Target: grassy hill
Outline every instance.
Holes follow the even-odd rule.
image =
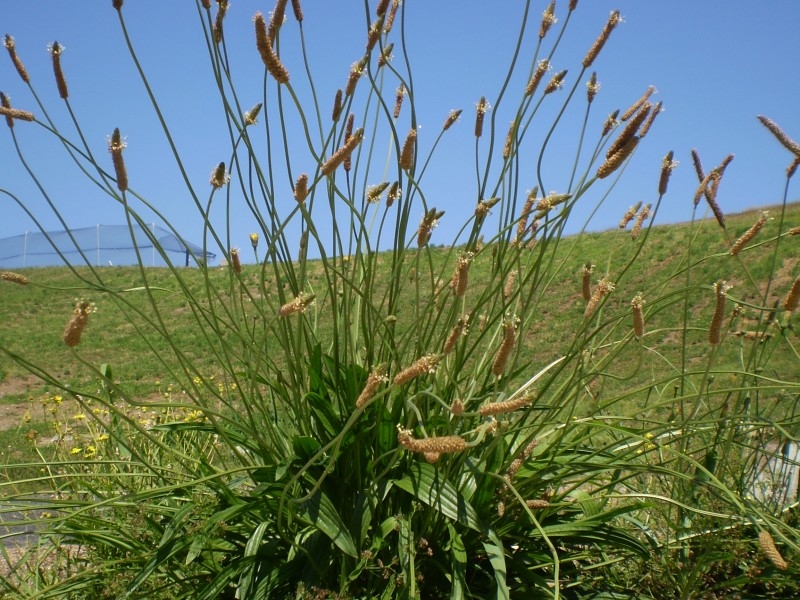
[[[582,267],[588,262],[594,265],[593,281],[606,274],[616,278],[635,255],[605,306],[604,318],[620,320],[620,326],[631,327],[630,301],[637,292],[646,298],[661,297],[658,303],[645,303],[647,333],[641,344],[650,353],[646,372],[641,369],[641,357],[631,355],[614,361],[619,374],[635,370],[640,379],[659,381],[683,359],[691,366],[701,364],[708,349],[705,341],[714,303],[712,283],[724,279],[731,287],[729,297],[744,308],[728,324],[729,333],[720,350],[733,367],[742,357],[741,350],[747,336],[754,335],[761,315],[759,293],[767,293],[767,306],[779,301],[800,271],[800,258],[792,239],[773,253],[781,207],[771,209],[769,221],[748,249],[735,257],[728,254],[729,245],[758,219],[760,210],[728,216],[724,232],[712,218],[689,224],[655,226],[641,234],[650,236],[644,246],[632,240],[630,230],[613,230],[563,238],[549,259],[553,265],[541,309],[520,348],[536,364],[544,364],[567,349],[572,333],[581,327],[585,303],[581,296]],[[61,336],[77,297],[85,297],[96,306],[78,352],[90,364],[110,363],[119,382],[137,396],[155,395],[172,383],[158,355],[169,354],[160,336],[135,315],[154,315],[141,288],[143,281],[138,267],[101,267],[103,283],[110,290],[123,290],[124,304],[107,294],[94,290],[87,296],[77,276],[89,276],[88,269],[42,268],[21,271],[32,283],[23,287],[6,281],[0,288],[0,346],[45,368],[50,374],[76,384],[97,377],[62,343]],[[153,289],[160,313],[177,344],[191,354],[201,370],[212,376],[216,370],[212,354],[204,352],[205,341],[181,291],[168,268],[147,270],[148,284]],[[0,403],[13,403],[46,391],[24,368],[6,356],[0,356]],[[477,293],[491,262],[491,253],[485,250],[476,257],[471,269],[472,293]],[[683,289],[688,289],[688,356],[680,357],[682,331],[680,316],[684,309]],[[782,232],[800,224],[800,204],[788,205]],[[190,288],[201,290],[205,274],[197,269],[182,273]],[[259,265],[244,265],[244,279],[256,287],[262,270]],[[221,286],[229,276],[226,267],[208,269],[208,278]],[[321,280],[321,267],[310,263],[307,276],[312,286]],[[447,249],[431,249],[432,263],[445,261]],[[379,262],[378,282],[388,274],[389,256]],[[686,265],[686,250],[692,246],[695,258],[692,265]],[[277,296],[276,283],[266,280],[264,289]],[[773,260],[777,261],[773,280],[766,280]],[[771,368],[780,369],[783,363],[778,355]],[[318,307],[324,327],[324,311]]]

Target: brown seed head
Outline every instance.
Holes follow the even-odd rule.
[[[49,48],[52,60],[52,64],[59,94],[62,99],[68,99],[68,88],[63,73],[61,65],[61,56],[65,48],[56,41],[54,41]]]
[[[627,109],[620,117],[620,121],[624,122],[631,118],[648,100],[649,98],[655,90],[655,87],[651,85],[647,89],[642,96]]]
[[[518,275],[518,271],[513,270],[508,273],[504,286],[503,291],[503,295],[504,299],[508,300],[512,296],[514,292],[516,280]]]
[[[631,236],[632,240],[636,240],[640,234],[644,221],[651,216],[651,212],[652,204],[648,204],[643,207],[637,216],[636,220],[632,228],[631,232]]]
[[[633,323],[634,333],[638,339],[644,335],[644,326],[643,307],[645,302],[641,293],[637,293],[632,300],[631,304],[633,315]]]
[[[507,414],[523,408],[531,402],[532,398],[528,396],[523,396],[515,399],[484,404],[479,410],[480,415],[483,417],[495,416],[501,414]]]
[[[585,309],[584,318],[588,318],[592,316],[604,297],[615,289],[615,285],[608,278],[602,278],[598,283]]]
[[[791,313],[795,311],[800,303],[800,275],[795,280],[783,304],[785,310]]]
[[[286,317],[296,313],[304,312],[307,307],[312,304],[315,298],[315,295],[309,293],[301,292],[298,296],[291,301],[285,304],[279,309],[278,314],[281,317]]]
[[[554,75],[550,80],[545,88],[544,94],[546,95],[558,90],[562,88],[564,84],[564,79],[568,71],[565,69]]]
[[[638,201],[635,205],[630,206],[625,213],[619,223],[619,229],[625,229],[629,223],[633,220],[642,205],[642,201]]]
[[[705,195],[708,203],[719,225],[725,230],[725,220],[724,215],[717,201],[717,191],[721,177],[717,173],[712,173],[711,187],[707,190]]]
[[[517,226],[515,238],[512,242],[512,244],[518,244],[522,243],[525,234],[528,228],[528,223],[530,215],[538,193],[538,186],[535,186],[527,195],[526,200],[523,206]]]
[[[430,208],[423,217],[420,223],[417,234],[417,243],[419,248],[426,246],[431,236],[432,231],[438,224],[439,219],[444,215],[444,211],[438,211],[434,208]]]
[[[786,149],[796,156],[800,156],[800,145],[789,137],[780,127],[779,125],[770,119],[762,115],[758,115],[759,121],[763,124]]]
[[[420,439],[414,438],[410,430],[399,428],[398,435],[398,441],[402,447],[409,451],[426,454],[439,454],[459,452],[466,450],[468,446],[465,440],[459,436],[447,436],[433,437]],[[438,455],[434,458],[438,459]]]
[[[662,110],[663,103],[659,100],[654,106],[645,120],[639,132],[640,139],[644,137],[649,131],[655,119]]]
[[[299,244],[299,257],[298,261],[302,263],[306,260],[308,244],[308,240],[309,230],[304,230],[300,237]]]
[[[394,43],[392,42],[383,48],[380,55],[378,59],[378,67],[380,68],[386,66],[392,60],[393,56],[392,51],[393,51]]]
[[[372,204],[378,203],[380,201],[380,197],[384,190],[389,186],[389,182],[384,182],[379,184],[370,186],[367,188],[366,195],[366,199],[367,203]]]
[[[79,300],[76,304],[69,321],[64,331],[62,338],[64,343],[68,346],[73,347],[77,346],[80,342],[83,330],[88,322],[89,315],[96,310],[94,305],[86,300]]]
[[[386,12],[389,6],[389,0],[380,0],[376,8],[376,15],[383,16]]]
[[[692,149],[691,152],[693,163],[699,181],[702,182],[706,177],[698,151],[696,149]]]
[[[440,460],[441,454],[438,452],[423,452],[423,456],[428,464],[434,464]]]
[[[417,134],[416,129],[411,129],[402,147],[399,163],[400,168],[407,171],[411,170],[414,160],[414,151]]]
[[[424,374],[434,373],[441,359],[441,355],[427,355],[422,357],[396,375],[393,381],[394,385],[399,386],[403,385]]]
[[[619,10],[615,10],[610,13],[609,18],[604,27],[604,28],[587,53],[583,60],[583,67],[588,69],[594,61],[609,38],[611,33],[622,20]]]
[[[9,98],[2,92],[0,92],[0,108],[11,111],[12,109]],[[5,115],[6,123],[9,128],[14,128],[14,121],[12,117],[8,115]]]
[[[512,461],[506,473],[506,477],[510,483],[513,479],[518,471],[529,457],[538,444],[538,440],[534,439],[528,444],[526,446],[517,458]]]
[[[544,75],[551,67],[548,59],[544,59],[539,61],[537,68],[526,87],[524,94],[526,96],[530,96],[534,94]]]
[[[446,119],[443,126],[443,131],[447,131],[454,123],[458,121],[460,116],[462,112],[462,108],[457,110],[451,110]]]
[[[272,12],[269,24],[268,33],[268,37],[272,43],[275,39],[279,30],[285,22],[285,11],[287,3],[287,0],[277,0],[275,7]]]
[[[483,126],[485,115],[491,108],[483,95],[476,106],[475,136],[477,138],[481,138],[483,130]]]
[[[229,6],[228,0],[217,0],[218,8],[213,29],[213,37],[216,44],[222,43],[223,38],[223,22]]]
[[[285,84],[289,82],[289,75],[288,71],[282,63],[273,49],[272,40],[268,34],[266,22],[262,13],[258,12],[254,17],[256,41],[257,48],[264,64],[267,70],[279,84]]]
[[[649,103],[645,103],[639,112],[633,117],[614,141],[609,147],[606,154],[606,158],[610,158],[620,150],[632,138],[636,136],[639,128],[650,112],[652,107]]]
[[[16,283],[20,285],[28,285],[29,281],[28,277],[14,272],[2,271],[4,272],[0,272],[0,279],[11,282]]]
[[[27,111],[12,108],[8,108],[4,106],[0,106],[0,114],[6,117],[7,124],[11,127],[13,127],[13,119],[16,119],[31,122],[35,121],[35,116],[31,113]]]
[[[242,267],[241,260],[238,248],[233,247],[230,251],[230,268],[234,273],[239,274],[242,272]]]
[[[587,101],[590,105],[600,89],[600,84],[597,80],[597,75],[594,71],[589,81],[586,85],[587,87]]]
[[[516,141],[517,120],[513,120],[510,124],[509,128],[505,142],[503,152],[503,158],[508,159],[510,155],[514,145]]]
[[[362,58],[361,60],[351,65],[350,71],[344,92],[345,92],[345,96],[353,96],[358,82],[365,71],[366,65],[366,61]]]
[[[467,252],[459,257],[456,268],[453,274],[450,285],[453,290],[454,288],[456,297],[462,297],[465,295],[468,285],[469,268],[473,257],[473,253]]]
[[[533,499],[526,501],[526,505],[529,509],[534,510],[539,510],[547,508],[550,506],[550,501],[543,499]]]
[[[591,276],[593,272],[594,265],[589,262],[584,264],[582,271],[582,296],[584,301],[588,302],[592,299],[591,282]]]
[[[406,89],[404,84],[400,84],[396,91],[395,106],[394,104],[393,116],[396,120],[399,117],[404,97],[406,93]]]
[[[694,196],[693,202],[696,207],[700,200],[704,195],[708,200],[710,196],[710,187],[711,183],[714,178],[719,178],[719,174],[713,171],[702,178]]]
[[[450,412],[455,416],[460,416],[464,413],[465,407],[463,401],[457,398],[453,400],[450,406]]]
[[[516,336],[518,324],[518,319],[514,318],[504,320],[503,325],[503,339],[492,366],[492,374],[498,378],[505,372],[506,366],[516,343]]]
[[[443,352],[444,356],[450,354],[455,347],[460,337],[467,334],[468,326],[468,316],[460,319],[450,332],[444,346]]]
[[[722,175],[727,167],[732,161],[734,158],[734,154],[729,154],[722,161],[719,166],[714,169],[716,171],[721,175]]]
[[[563,194],[551,193],[538,201],[537,206],[537,213],[535,216],[536,219],[540,219],[546,216],[551,209],[565,202],[571,198],[571,194]]]
[[[603,164],[598,169],[596,175],[598,179],[603,179],[607,177],[617,170],[622,164],[632,153],[636,147],[639,141],[639,136],[633,136],[627,140],[623,146],[615,153],[605,160]]]
[[[787,179],[789,179],[793,176],[797,169],[800,164],[800,156],[796,156],[792,162],[789,166],[786,171],[787,175]]]
[[[292,7],[295,18],[298,22],[302,23],[304,17],[301,5],[299,0],[292,0]]]
[[[384,28],[384,33],[388,33],[391,31],[392,27],[396,14],[402,0],[392,0],[392,4],[387,17],[386,18]]]
[[[23,82],[29,83],[30,78],[21,60],[16,53],[14,38],[8,34],[6,34],[4,40],[4,44],[15,67]]]
[[[342,164],[346,157],[349,156],[362,140],[363,136],[363,127],[354,132],[342,147],[338,150],[325,162],[321,168],[322,175],[329,175],[333,173],[338,166]]]
[[[386,208],[390,208],[396,200],[400,199],[402,195],[402,191],[399,186],[399,182],[395,181],[391,186],[387,195]]]
[[[721,280],[714,284],[714,292],[716,301],[714,314],[709,329],[709,342],[713,345],[718,345],[721,340],[721,335],[722,323],[725,316],[725,312],[727,296],[727,292],[730,288],[725,281]]]
[[[298,178],[294,187],[293,193],[295,198],[298,203],[302,203],[308,195],[308,175],[303,172]]]
[[[341,114],[342,109],[342,105],[343,91],[339,88],[336,93],[335,98],[332,114],[332,121],[337,122]]]
[[[719,166],[713,169],[706,175],[701,180],[694,198],[694,204],[697,205],[701,197],[705,197],[712,211],[720,226],[725,229],[725,219],[720,207],[716,199],[720,182],[726,168],[734,158],[734,154],[728,154]],[[702,173],[702,166],[699,161],[699,156],[693,149],[692,154],[695,167],[699,177]]]
[[[539,34],[540,39],[544,38],[549,30],[557,21],[557,19],[554,14],[555,4],[555,0],[552,0],[548,6],[543,12],[542,17]]]
[[[616,110],[608,116],[604,124],[602,132],[603,137],[607,135],[619,122],[617,118],[620,110]]]
[[[122,151],[126,148],[126,144],[122,139],[118,128],[115,128],[109,144],[109,151],[112,156],[112,161],[115,172],[117,186],[120,191],[126,191],[128,187],[128,181],[126,169],[122,155]]]
[[[368,34],[366,46],[366,50],[369,54],[377,43],[379,39],[380,35],[382,31],[383,19],[379,17],[370,25],[368,30]]]
[[[347,120],[345,125],[344,136],[345,143],[351,139],[354,126],[355,113],[350,113]],[[352,166],[352,152],[345,157],[343,163],[343,167],[346,172],[349,172]]]
[[[490,212],[491,208],[499,202],[501,198],[499,197],[495,197],[488,200],[480,200],[476,206],[474,214],[477,219],[482,219],[487,216]]]
[[[119,11],[122,8],[123,4],[123,0],[112,0],[112,7]]]
[[[678,163],[673,158],[673,151],[669,151],[663,160],[658,187],[659,195],[664,195],[667,191],[669,179],[673,170],[677,167]]]
[[[397,14],[397,9],[400,8],[400,4],[401,0],[392,0],[392,6],[389,10],[389,14],[386,18],[386,23],[383,27],[383,32],[388,33],[392,30],[392,26],[394,23],[394,19]]]
[[[388,381],[388,379],[385,374],[385,365],[379,365],[373,369],[368,377],[364,387],[355,404],[355,408],[359,408],[372,398],[379,385]]]
[[[729,254],[733,256],[737,255],[744,247],[747,244],[754,238],[767,222],[768,211],[762,211],[759,219],[741,236],[737,239],[729,250]]]
[[[789,566],[788,562],[782,557],[776,546],[773,538],[769,532],[765,530],[760,530],[758,541],[761,549],[764,554],[773,564],[777,568],[781,570],[786,570]]]

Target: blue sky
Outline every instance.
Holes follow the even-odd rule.
[[[741,0],[710,1],[580,0],[552,62],[555,70],[568,69],[567,88],[576,80],[582,58],[614,8],[620,10],[624,19],[593,66],[602,86],[590,112],[590,147],[609,112],[629,106],[651,84],[665,110],[588,226],[592,231],[615,227],[626,207],[638,201],[654,202],[662,156],[672,149],[679,163],[655,223],[689,220],[697,182],[689,151],[696,147],[708,171],[731,152],[737,156],[726,172],[718,199],[725,213],[781,202],[790,156],[756,120],[757,113],[771,117],[794,139],[800,140],[800,84],[795,61],[800,54],[800,1],[780,0],[758,3]],[[202,227],[123,42],[117,15],[109,0],[72,3],[55,0],[12,3],[5,7],[0,34],[11,33],[37,93],[67,137],[74,137],[67,110],[58,98],[46,45],[56,40],[66,48],[61,62],[70,88],[70,102],[93,153],[110,166],[106,137],[118,126],[129,144],[125,154],[131,186],[159,207],[189,241],[197,241]],[[405,32],[414,81],[421,151],[427,152],[450,109],[464,108],[462,119],[445,137],[422,183],[429,203],[448,212],[431,241],[449,244],[463,216],[471,212],[477,200],[474,167],[474,105],[483,94],[493,105],[514,48],[525,2],[512,0],[491,3],[469,0],[405,1]],[[227,160],[230,148],[194,2],[126,1],[123,11],[132,40],[181,152],[192,184],[204,200],[209,193],[208,176],[218,161]],[[366,17],[363,1],[305,1],[303,25],[315,87],[326,120],[336,89],[344,86],[350,65],[363,55]],[[65,156],[59,144],[36,124],[18,123],[15,128],[23,153],[72,228],[125,222],[118,205],[87,183]],[[252,15],[272,10],[273,3],[234,0],[224,24],[228,51],[242,103],[248,107],[259,101],[263,67],[254,46]],[[543,161],[547,192],[565,189],[585,106],[582,96],[561,120]],[[0,126],[0,187],[19,196],[49,230],[61,227],[20,165],[7,129]],[[531,1],[530,32],[522,47],[520,74],[494,113],[501,145],[531,64],[541,13],[548,1]],[[300,97],[307,98],[297,25],[288,9],[288,20],[281,34],[281,53]],[[41,114],[3,49],[0,58],[0,89],[11,97],[13,106]],[[0,239],[35,229],[25,214],[3,197]],[[254,224],[234,195],[230,245],[246,248]],[[577,208],[569,230],[578,231],[610,186],[605,181],[592,190]],[[547,129],[562,99],[557,97],[535,117],[532,136]],[[557,23],[544,43],[553,42],[566,16],[568,1],[556,2]],[[306,154],[299,155],[297,171],[314,169]],[[796,180],[790,187],[790,200],[800,197]],[[530,188],[535,184],[535,160],[530,169]],[[397,129],[407,132],[408,120]],[[398,28],[389,40],[398,41]]]

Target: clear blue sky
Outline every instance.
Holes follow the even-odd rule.
[[[652,83],[665,109],[588,228],[598,230],[614,227],[627,207],[637,201],[655,202],[661,158],[671,149],[679,163],[656,223],[689,220],[697,181],[689,153],[697,147],[708,171],[730,152],[736,155],[721,185],[719,200],[725,213],[780,202],[790,156],[756,120],[757,113],[769,116],[800,141],[800,84],[796,63],[800,52],[800,1],[711,1],[581,0],[552,64],[556,70],[569,69],[567,87],[574,83],[582,58],[615,7],[624,18],[593,67],[602,86],[591,111],[590,147],[608,112],[629,106]],[[80,2],[39,0],[5,5],[0,34],[11,33],[36,90],[53,117],[71,138],[68,114],[58,98],[46,45],[56,40],[65,46],[62,63],[70,89],[70,102],[96,155],[110,166],[106,139],[117,126],[129,142],[125,154],[131,186],[160,207],[189,241],[197,241],[201,226],[128,55],[111,0]],[[421,151],[429,149],[450,108],[464,108],[462,120],[450,131],[422,183],[429,203],[448,212],[431,241],[446,244],[476,201],[473,124],[475,103],[484,94],[493,105],[512,52],[524,6],[524,1],[405,0],[405,28],[415,86]],[[229,155],[227,137],[194,2],[127,1],[123,9],[129,31],[201,199],[207,197],[210,170]],[[350,64],[363,56],[366,16],[362,1],[304,1],[304,32],[324,119],[328,119],[335,90],[345,85]],[[60,148],[38,125],[19,122],[15,129],[26,156],[73,228],[124,222],[118,205],[81,179]],[[243,105],[258,103],[263,67],[255,48],[252,15],[272,10],[273,2],[234,0],[224,24],[228,50]],[[17,160],[7,128],[0,122],[0,186],[20,196],[49,229],[60,228]],[[560,125],[545,161],[547,192],[566,188],[564,164],[571,165],[584,105],[581,97]],[[520,76],[496,114],[500,147],[525,81],[545,0],[532,1],[529,38],[522,48]],[[306,92],[298,43],[298,28],[289,8],[281,39],[281,53],[300,95]],[[19,79],[4,49],[0,49],[0,89],[10,96],[14,106],[39,114],[29,90]],[[0,239],[34,229],[25,215],[3,197]],[[230,244],[249,249],[247,234],[255,229],[245,210],[236,208]],[[609,187],[603,182],[581,204],[570,229],[581,229],[588,212]],[[547,37],[552,43],[566,15],[568,0],[558,0],[555,12],[560,21]],[[549,126],[545,109],[533,128]],[[800,197],[796,180],[790,188],[790,199]],[[308,161],[295,171],[314,169]],[[532,164],[529,187],[536,183]]]

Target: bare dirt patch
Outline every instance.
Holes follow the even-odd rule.
[[[27,398],[27,394],[41,386],[41,381],[35,377],[31,375],[19,377],[8,377],[0,382],[0,430],[5,430],[10,428],[17,427],[25,416],[30,414],[32,408],[31,401]],[[26,397],[24,399],[16,401],[3,401],[9,397],[15,397],[21,395]]]
[[[25,394],[36,387],[41,385],[41,380],[31,375],[16,377],[8,377],[0,381],[0,401],[7,396],[11,396]]]

